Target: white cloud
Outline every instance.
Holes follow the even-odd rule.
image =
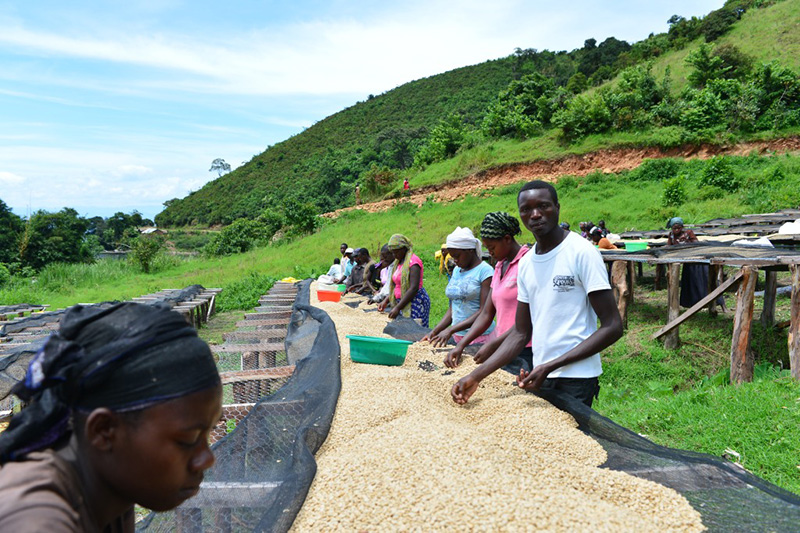
[[[0,183],[7,185],[17,185],[22,183],[26,181],[25,177],[9,172],[0,171]]]

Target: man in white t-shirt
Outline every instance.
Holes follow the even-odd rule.
[[[560,206],[555,188],[549,183],[537,180],[524,184],[518,196],[519,214],[523,224],[534,234],[536,245],[520,262],[518,278],[518,301],[514,327],[504,342],[489,359],[455,384],[451,392],[454,402],[465,404],[485,377],[513,360],[531,338],[534,367],[531,372],[521,371],[516,383],[525,390],[560,390],[577,398],[590,407],[599,390],[598,377],[602,372],[599,353],[622,336],[622,324],[608,280],[607,270],[599,253],[588,241],[560,227],[558,222]]]

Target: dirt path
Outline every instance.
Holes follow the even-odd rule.
[[[413,189],[408,200],[420,206],[431,194],[438,201],[452,201],[478,191],[535,179],[556,181],[563,176],[583,176],[597,170],[607,173],[614,173],[638,167],[644,160],[670,157],[707,159],[717,155],[747,155],[751,153],[765,154],[769,152],[782,153],[800,151],[800,136],[781,139],[744,143],[726,146],[706,145],[664,149],[654,147],[606,149],[582,155],[567,156],[562,158],[504,165],[476,173],[455,181]],[[394,199],[363,204],[357,207],[370,212],[383,211],[393,206],[398,201]],[[324,214],[328,217],[336,217],[339,213],[351,210],[356,207],[348,207]]]

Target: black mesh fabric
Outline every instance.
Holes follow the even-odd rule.
[[[301,507],[316,472],[314,454],[327,438],[341,387],[339,347],[333,322],[323,311],[309,306],[309,288],[311,280],[299,284],[285,336],[287,363],[296,365],[291,376],[280,388],[264,388],[264,379],[256,394],[252,386],[245,391],[261,397],[252,403],[228,404],[223,408],[223,417],[239,408],[246,413],[233,428],[224,428],[227,434],[213,445],[216,463],[207,473],[199,494],[171,512],[149,515],[136,529],[149,532],[196,531],[287,531]],[[279,306],[266,304],[265,313],[276,312]],[[240,388],[238,398],[249,399],[246,395]],[[233,397],[238,397],[234,382]],[[248,331],[262,331],[256,326]],[[249,371],[262,371],[258,368]]]
[[[574,417],[580,429],[600,444],[607,453],[607,461],[601,467],[620,471],[664,485],[682,494],[701,515],[703,523],[709,531],[732,532],[778,531],[787,532],[800,530],[800,497],[747,472],[734,464],[710,455],[660,446],[604,417],[574,398],[558,391],[546,391],[539,395]]]

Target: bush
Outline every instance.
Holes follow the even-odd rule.
[[[599,95],[577,95],[569,104],[566,109],[561,110],[554,115],[553,121],[557,126],[561,127],[564,137],[569,140],[574,140],[592,133],[602,133],[608,130],[612,124],[612,115],[604,99]]]
[[[682,205],[686,200],[685,176],[682,175],[663,181],[664,189],[662,200],[662,207],[676,207]]]
[[[697,196],[699,200],[704,201],[709,200],[713,200],[723,198],[726,194],[724,190],[718,187],[714,186],[704,186],[699,188]]]
[[[725,156],[715,157],[706,162],[701,173],[700,182],[700,186],[706,186],[717,187],[728,192],[734,192],[739,189],[740,184],[738,179],[735,175],[729,160]]]
[[[246,252],[259,243],[263,242],[271,236],[263,225],[254,220],[242,219],[238,219],[218,233],[203,249],[204,253],[215,256]]]
[[[150,273],[151,267],[159,252],[163,249],[165,240],[161,237],[153,236],[140,236],[132,242],[129,258],[140,267],[144,273]]]
[[[4,285],[10,278],[10,273],[8,269],[4,264],[0,263],[0,286]]]
[[[629,179],[635,181],[651,181],[653,182],[664,181],[675,177],[680,169],[680,163],[673,159],[645,159],[639,167],[632,171],[629,175]]]

